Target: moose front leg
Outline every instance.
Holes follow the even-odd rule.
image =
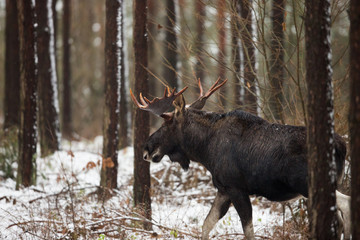
[[[254,230],[252,220],[252,207],[249,196],[248,194],[240,190],[236,189],[232,189],[229,193],[230,198],[238,214],[239,214],[243,229],[245,236],[247,240],[254,240]]]
[[[210,211],[207,216],[204,222],[202,229],[202,240],[206,240],[209,239],[209,234],[210,232],[218,221],[220,219],[225,215],[229,208],[231,203],[229,196],[218,192],[212,206]]]

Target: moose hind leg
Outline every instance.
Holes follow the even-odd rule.
[[[219,192],[218,192],[212,206],[210,211],[207,216],[204,222],[202,229],[202,240],[206,240],[209,239],[209,234],[219,219],[220,219],[225,215],[229,208],[231,203],[230,198],[226,195]]]
[[[231,191],[230,198],[238,214],[239,214],[245,236],[247,240],[254,240],[254,230],[252,220],[252,208],[250,200],[249,195],[240,191],[234,190],[235,191]]]

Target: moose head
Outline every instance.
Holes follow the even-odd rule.
[[[208,98],[217,90],[225,84],[227,80],[220,82],[220,78],[218,78],[208,91],[204,94],[200,79],[198,81],[200,91],[200,95],[198,99],[189,105],[185,105],[185,100],[182,94],[189,87],[184,87],[183,89],[176,93],[176,89],[171,90],[166,86],[163,97],[150,100],[140,94],[140,101],[139,103],[130,89],[130,93],[133,101],[137,106],[139,108],[143,110],[148,111],[164,119],[164,121],[161,127],[149,137],[145,144],[144,149],[143,157],[145,161],[154,162],[160,162],[165,155],[168,155],[172,162],[178,162],[185,171],[189,168],[190,160],[188,155],[184,152],[180,146],[179,138],[181,129],[181,124],[184,123],[187,112],[190,109],[201,110],[204,106]],[[175,106],[175,110],[171,112],[166,112],[171,106]]]

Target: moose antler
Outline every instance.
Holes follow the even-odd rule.
[[[176,89],[175,88],[171,91],[169,87],[166,87],[164,92],[164,96],[161,98],[157,98],[157,97],[152,100],[147,99],[147,98],[142,96],[142,93],[140,93],[140,104],[137,100],[130,89],[130,91],[131,97],[133,101],[137,106],[138,107],[143,110],[148,111],[159,116],[160,116],[168,110],[171,105],[172,107],[172,102],[188,88],[189,87],[185,87],[177,93],[175,93]]]
[[[207,99],[217,90],[223,86],[227,81],[227,79],[226,78],[223,82],[219,83],[220,79],[220,76],[217,80],[206,93],[206,94],[203,93],[203,89],[201,83],[200,78],[198,79],[198,83],[200,91],[200,97],[194,102],[189,106],[192,108],[197,109],[199,110],[203,108],[205,104]]]

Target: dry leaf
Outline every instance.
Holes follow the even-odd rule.
[[[73,158],[74,158],[74,155],[72,151],[70,150],[66,153]]]
[[[86,168],[88,170],[96,167],[96,164],[92,161],[91,161],[87,163]]]
[[[107,159],[103,158],[103,163],[102,167],[103,169],[108,168],[113,168],[115,165],[113,161],[112,161],[110,157],[106,158]]]

